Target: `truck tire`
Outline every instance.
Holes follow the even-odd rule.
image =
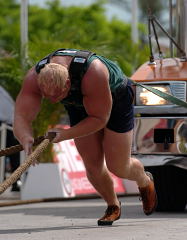
[[[169,165],[165,165],[163,166],[145,167],[146,171],[148,171],[152,173],[154,179],[156,191],[157,192],[158,204],[156,210],[158,212],[178,212],[185,211],[186,206],[187,202],[187,170],[175,166]]]

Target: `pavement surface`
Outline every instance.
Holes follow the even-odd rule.
[[[122,215],[120,220],[114,222],[112,226],[97,226],[97,219],[103,215],[106,208],[105,203],[100,199],[74,200],[59,201],[10,206],[6,207],[0,207],[0,240],[57,240],[61,239],[66,240],[120,240],[124,239],[127,240],[187,240],[187,211],[180,213],[162,213],[156,212],[149,216],[145,216],[142,210],[142,206],[138,196],[127,196],[119,198],[122,203]],[[6,200],[1,199],[1,203]]]

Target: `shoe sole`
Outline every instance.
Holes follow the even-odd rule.
[[[147,215],[147,216],[152,214],[155,210],[158,204],[157,195],[155,191],[155,196],[156,200],[155,201],[155,205],[151,212],[145,213],[144,211],[145,215]]]
[[[119,220],[121,216],[121,213],[120,216],[116,219],[113,221],[102,221],[98,220],[97,224],[98,222],[98,226],[103,226],[112,225],[114,221]]]
[[[113,224],[113,221],[99,221],[98,219],[98,226],[108,226]]]
[[[158,204],[157,194],[155,188],[155,184],[154,186],[155,200],[155,205],[153,209],[151,209],[153,210],[147,213],[143,212],[146,214],[144,215],[148,215],[147,216],[152,214],[155,210]],[[154,184],[154,179],[152,174],[151,173],[147,171],[146,174],[146,175],[150,177],[151,181],[153,181]]]

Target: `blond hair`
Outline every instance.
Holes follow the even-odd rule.
[[[42,68],[38,76],[38,81],[39,85],[42,85],[47,87],[48,88],[54,87],[63,88],[66,82],[69,77],[69,74],[67,68],[62,65],[54,63],[48,63],[50,64],[46,64],[44,68]]]

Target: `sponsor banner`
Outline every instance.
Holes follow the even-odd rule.
[[[60,170],[63,190],[66,197],[70,197],[78,195],[93,194],[97,194],[96,190],[94,188],[90,183],[87,178],[85,168],[82,159],[77,150],[75,146],[75,144],[73,140],[67,140],[62,142],[53,145],[54,157],[54,162],[58,163]],[[125,191],[124,184],[123,186],[123,181],[119,178],[113,175],[112,176],[114,183],[115,191],[118,193],[124,193]]]

